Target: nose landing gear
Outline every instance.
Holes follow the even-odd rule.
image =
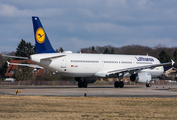
[[[78,83],[78,87],[81,88],[87,88],[87,82],[85,81],[79,81]]]
[[[146,83],[146,87],[151,87],[151,83]]]

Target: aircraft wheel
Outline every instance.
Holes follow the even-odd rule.
[[[124,82],[120,81],[119,84],[121,89],[122,88],[124,87]]]
[[[78,84],[78,88],[82,88],[83,86],[83,85],[82,81],[79,81]]]
[[[84,81],[83,84],[83,88],[87,88],[87,82]]]
[[[117,81],[115,81],[114,86],[116,88],[120,87],[119,86],[119,82]]]
[[[151,84],[150,83],[146,83],[146,87],[151,87]]]

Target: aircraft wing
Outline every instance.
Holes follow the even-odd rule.
[[[26,64],[14,63],[9,63],[7,60],[8,65],[11,65],[9,64],[13,65],[17,65],[30,67],[41,69],[42,69],[44,68],[38,65],[30,64]]]
[[[140,71],[144,69],[154,69],[156,67],[168,65],[173,65],[175,63],[172,59],[171,62],[163,63],[159,64],[155,64],[143,66],[134,67],[121,69],[113,69],[100,71],[95,74],[96,77],[106,77],[113,74],[121,73],[128,72],[132,74],[138,73]]]

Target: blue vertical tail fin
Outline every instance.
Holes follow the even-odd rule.
[[[50,42],[44,29],[38,17],[34,17],[33,15],[32,19],[34,31],[35,42],[36,44],[37,53],[56,53],[56,52],[52,47]]]

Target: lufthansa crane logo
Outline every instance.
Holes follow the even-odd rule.
[[[37,42],[42,44],[45,40],[45,33],[43,29],[43,27],[42,29],[41,27],[37,29],[36,34],[36,38]]]

